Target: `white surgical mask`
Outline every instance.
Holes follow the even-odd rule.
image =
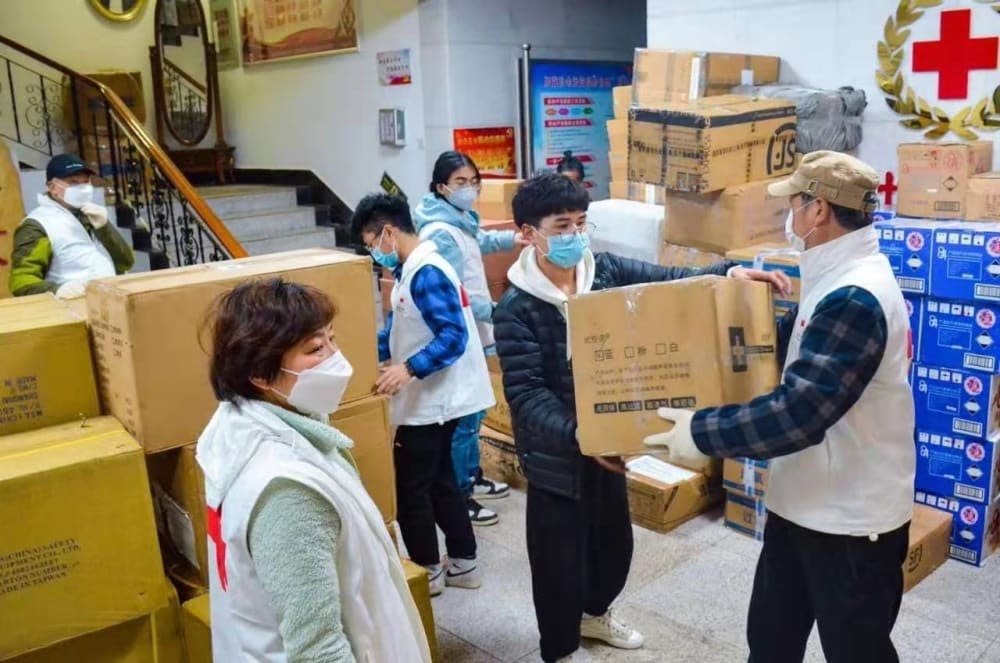
[[[479,195],[479,191],[477,187],[473,186],[466,186],[455,189],[446,186],[449,193],[447,200],[453,205],[460,210],[467,211],[472,209]]]
[[[297,376],[297,380],[287,396],[271,387],[271,390],[285,398],[290,405],[302,411],[324,415],[329,415],[338,409],[341,399],[353,374],[353,368],[339,350],[312,368],[297,372],[282,368],[281,370]]]
[[[78,208],[82,207],[84,204],[91,203],[93,199],[94,188],[90,183],[67,186],[63,193],[62,198],[65,203],[71,207]]]
[[[785,235],[788,242],[791,247],[800,252],[806,251],[806,239],[815,231],[816,227],[811,230],[803,237],[799,237],[794,230],[794,209],[789,209],[785,223]],[[816,201],[814,200],[796,209],[801,210]]]

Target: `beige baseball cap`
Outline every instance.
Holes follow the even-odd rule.
[[[805,155],[796,171],[789,178],[769,185],[768,192],[771,197],[786,197],[800,194],[804,194],[823,199],[830,203],[847,208],[868,212],[875,211],[878,205],[876,193],[879,181],[879,175],[875,170],[855,157],[843,153],[831,151],[816,151]]]

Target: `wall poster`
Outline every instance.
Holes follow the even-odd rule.
[[[235,15],[233,5],[233,0],[210,0],[209,5],[210,14],[209,23],[212,27],[217,54],[216,58],[218,70],[222,71],[237,68],[240,64],[240,58],[238,36],[236,30]]]
[[[250,64],[292,58],[358,51],[358,34],[356,0],[237,0],[239,4],[243,64]]]
[[[469,155],[477,165],[483,178],[517,178],[515,132],[513,127],[490,127],[488,128],[465,128],[453,130],[453,142],[455,150]]]

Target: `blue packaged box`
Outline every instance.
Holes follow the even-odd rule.
[[[945,223],[934,232],[934,257],[931,270],[931,296],[962,301],[989,301],[1000,302],[1000,223],[957,223]]]
[[[901,289],[905,292],[921,295],[928,294],[930,286],[933,232],[942,223],[923,220],[903,218],[896,218],[892,220],[875,222],[874,226],[879,236],[880,250],[888,258]]]
[[[1000,373],[1000,340],[997,336],[1000,331],[997,326],[1000,319],[1000,306],[965,302],[952,302],[929,298],[924,304],[919,361],[930,365],[959,367],[989,373]]]
[[[904,293],[904,299],[907,309],[911,333],[911,341],[912,361],[921,361],[920,348],[921,350],[922,329],[925,301],[923,297],[918,296],[907,293]]]
[[[915,502],[927,505],[953,514],[953,526],[950,547],[950,556],[954,559],[980,567],[987,558],[1000,547],[1000,502],[996,501],[990,504],[980,504],[954,498],[940,496],[918,490],[915,494]]]
[[[916,436],[917,456],[915,488],[927,492],[982,503],[991,503],[997,499],[1000,486],[1000,454],[998,450],[999,438],[984,440],[957,435],[941,434],[918,429]]]
[[[881,222],[888,221],[892,220],[896,218],[896,214],[894,210],[890,209],[879,209],[872,213],[872,216],[875,222]]]
[[[1000,377],[957,368],[945,368],[914,363],[912,384],[917,429],[963,435],[975,438],[991,438],[998,430],[998,388]]]

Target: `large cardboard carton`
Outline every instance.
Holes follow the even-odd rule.
[[[919,361],[930,365],[959,367],[991,374],[1000,372],[1000,339],[997,326],[1000,319],[1000,304],[956,302],[926,297],[922,312]]]
[[[644,453],[643,438],[669,429],[669,424],[658,417],[656,411],[663,406],[690,408],[745,402],[772,389],[777,382],[773,302],[767,285],[709,276],[611,289],[573,297],[568,305],[580,450],[586,455],[632,455]]]
[[[780,242],[784,240],[784,229],[788,208],[787,199],[770,197],[766,189],[773,181],[766,180],[730,187],[722,191],[702,196],[693,194],[671,194],[665,198],[665,240],[675,244],[689,246],[720,253],[762,243]]]
[[[992,167],[993,144],[990,140],[968,143],[917,143],[903,144],[898,147],[900,177],[896,210],[901,216],[919,217],[931,219],[963,219],[966,215],[966,199],[971,178],[975,175],[989,171]]]
[[[953,222],[935,224],[933,235],[934,258],[931,262],[929,294],[940,298],[963,301],[973,301],[1000,302],[1000,223],[969,223]]]
[[[977,566],[982,566],[984,561],[1000,547],[1000,501],[985,504],[936,495],[918,489],[915,493],[915,502],[935,508],[953,515],[953,525],[950,535],[949,554],[951,558]]]
[[[628,119],[628,111],[632,103],[633,90],[631,85],[626,86],[618,86],[613,88],[613,111],[616,119]]]
[[[484,269],[490,294],[494,301],[499,301],[509,286],[507,274],[510,268],[518,258],[524,247],[516,246],[512,251],[498,251],[483,256]],[[516,232],[517,228],[513,221],[508,219],[500,221],[494,220],[481,220],[480,226],[482,230],[487,231],[495,230]]]
[[[778,57],[729,53],[714,53],[643,49],[636,49],[634,60],[634,71],[633,100],[641,106],[671,101],[687,101],[709,96],[728,93],[730,88],[741,85],[759,85],[777,82],[779,77],[780,61]]]
[[[606,123],[609,140],[609,150],[613,153],[626,154],[628,149],[628,116],[622,118],[610,120]]]
[[[763,541],[767,511],[762,497],[751,497],[740,493],[727,490],[724,514],[724,525],[759,541]]]
[[[247,279],[279,277],[317,287],[329,295],[339,310],[333,324],[338,344],[355,370],[344,396],[345,403],[371,395],[377,375],[374,298],[357,294],[372,292],[371,261],[367,258],[336,250],[310,249],[119,277],[89,283],[87,301],[103,402],[106,411],[119,419],[149,453],[194,443],[217,405],[208,380],[210,332],[202,325],[216,299]]]
[[[917,454],[915,488],[932,494],[983,503],[991,503],[1000,496],[1000,437],[984,440],[961,435],[945,434],[918,429],[916,434]]]
[[[721,495],[717,482],[713,482],[706,475],[673,465],[651,456],[640,456],[627,461],[627,485],[631,517],[634,523],[653,531],[668,532],[707,510],[719,502]]]
[[[665,190],[662,186],[618,180],[610,182],[610,198],[617,199],[631,200],[648,204],[663,205],[665,200]]]
[[[706,193],[738,185],[788,174],[794,170],[796,121],[794,104],[782,100],[760,99],[735,95],[725,95],[687,103],[681,102],[666,103],[655,107],[637,107],[630,110],[629,139],[629,180],[662,185],[673,192]]]
[[[506,435],[513,435],[513,429],[509,405],[506,400],[503,384],[503,378],[502,373],[498,370],[490,370],[490,379],[493,392],[496,403],[493,407],[487,409],[484,421],[485,425],[493,429]]]
[[[775,306],[775,312],[778,319],[782,318],[788,311],[799,303],[801,288],[801,277],[799,265],[799,253],[790,247],[786,242],[764,244],[747,247],[726,252],[726,259],[735,262],[744,267],[755,269],[763,269],[769,271],[783,271],[789,278],[792,285],[792,291],[790,295],[785,295],[776,290],[772,290]]]
[[[981,174],[970,178],[966,200],[966,220],[973,221],[985,221],[1000,222],[1000,171]]]
[[[164,603],[165,588],[142,449],[117,421],[105,416],[82,423],[71,423],[0,438],[0,615],[4,616],[0,634],[0,653],[11,657],[147,615]]]
[[[662,266],[695,269],[701,269],[726,261],[725,255],[699,250],[695,248],[673,244],[668,242],[661,242],[659,246],[657,263]]]
[[[396,519],[396,496],[392,430],[389,417],[389,397],[379,396],[343,406],[331,416],[330,424],[355,442],[350,452],[358,468],[362,483],[387,523]]]
[[[424,568],[407,559],[403,559],[402,562],[404,571],[411,594],[419,612],[427,639],[432,658],[435,662],[439,660],[436,636],[436,630],[431,602],[428,574]]]
[[[912,384],[917,428],[946,434],[951,433],[974,438],[990,438],[1000,431],[1000,376],[988,375],[965,369],[930,366],[923,364],[914,364]]]
[[[527,481],[518,457],[514,440],[511,436],[493,429],[486,425],[480,429],[480,462],[484,475],[492,479],[503,481],[515,489],[522,490],[527,489]]]
[[[888,259],[902,291],[916,295],[925,295],[929,293],[931,268],[933,260],[932,246],[934,231],[943,225],[939,222],[901,218],[895,218],[890,220],[876,221],[874,226],[879,236],[880,250]]]
[[[210,600],[208,593],[184,603],[182,607],[182,622],[187,654],[189,663],[212,663],[212,646]]]
[[[757,460],[745,458],[726,458],[723,462],[723,487],[729,492],[737,493],[752,498],[761,498],[765,496],[769,469],[769,462],[765,460]]]
[[[481,190],[475,208],[482,219],[493,220],[508,220],[513,218],[512,201],[522,180],[510,179],[484,179],[481,184]]]
[[[9,284],[14,232],[24,217],[25,213],[20,185],[20,173],[16,163],[4,141],[0,141],[0,299],[10,296]]]
[[[0,300],[0,436],[16,433],[99,415],[99,405],[86,323],[61,301],[49,294]]]
[[[952,528],[952,517],[947,513],[919,504],[915,504],[909,531],[909,544],[907,557],[903,564],[904,582],[904,592],[910,590],[940,566],[946,562],[949,554],[949,540]]]
[[[612,181],[627,181],[629,176],[628,165],[628,151],[626,145],[626,149],[620,152],[612,151],[608,154],[610,174]]]

